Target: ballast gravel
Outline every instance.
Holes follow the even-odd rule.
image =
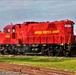
[[[28,74],[24,74],[17,72],[8,71],[4,70],[0,70],[0,75],[30,75]]]

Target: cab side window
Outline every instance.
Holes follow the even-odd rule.
[[[10,29],[6,29],[6,33],[9,34],[10,33]]]
[[[12,32],[15,33],[15,29],[12,29]]]

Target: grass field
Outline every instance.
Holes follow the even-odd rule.
[[[76,58],[63,58],[49,57],[37,57],[33,56],[35,57],[29,56],[30,57],[24,56],[0,56],[0,62],[5,62],[15,64],[22,64],[35,66],[48,68],[52,68],[57,69],[71,71],[76,71]]]

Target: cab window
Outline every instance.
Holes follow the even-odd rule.
[[[12,29],[12,32],[15,33],[15,29]]]
[[[10,29],[6,29],[6,33],[9,34],[10,33]]]

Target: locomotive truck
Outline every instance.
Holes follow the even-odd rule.
[[[13,24],[7,25],[3,28],[3,32],[0,32],[0,53],[3,54],[25,54],[27,52],[33,52],[37,53],[41,52],[43,55],[56,56],[69,56],[76,55],[76,46],[75,39],[76,41],[75,37],[73,27],[74,29],[74,22],[70,20],[60,20],[62,21],[58,21],[48,22],[50,21],[44,22],[24,22],[21,24]]]

